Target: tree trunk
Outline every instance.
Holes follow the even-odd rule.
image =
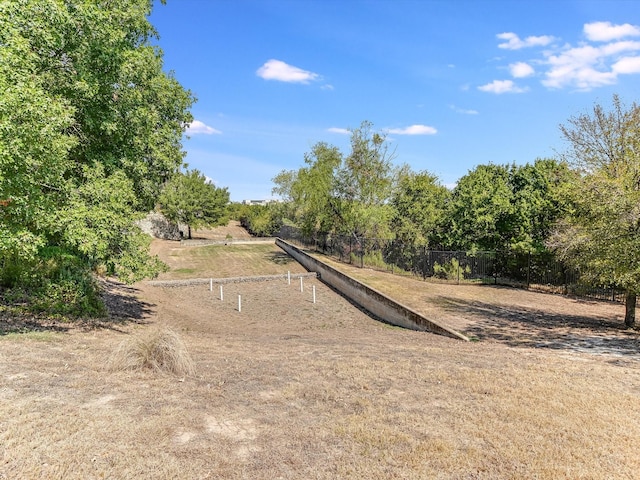
[[[636,292],[627,291],[625,299],[625,327],[630,328],[635,328],[635,320],[636,300],[637,296]]]
[[[188,224],[188,239],[192,239],[191,228],[190,224],[189,226]]]

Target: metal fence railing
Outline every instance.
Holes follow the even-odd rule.
[[[401,275],[412,275],[427,280],[456,283],[487,283],[513,286],[553,293],[568,294],[597,299],[624,302],[625,295],[622,290],[609,286],[590,285],[581,279],[578,271],[568,267],[551,253],[541,254],[517,254],[510,252],[480,251],[476,252],[433,250],[423,246],[406,245],[396,240],[327,235],[320,235],[312,238],[306,237],[296,230],[290,228],[281,233],[283,239],[294,242],[303,247],[332,257],[342,262],[365,268],[387,271]]]

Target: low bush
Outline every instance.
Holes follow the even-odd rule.
[[[0,272],[0,285],[4,288],[3,297],[6,302],[20,303],[23,308],[34,311],[65,315],[98,317],[106,314],[106,308],[100,296],[100,289],[89,266],[81,258],[58,247],[48,247],[40,250],[37,256],[30,261],[15,262],[5,257]]]

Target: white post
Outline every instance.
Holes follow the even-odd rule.
[[[287,272],[288,283],[290,286],[291,282],[290,271]]]
[[[238,311],[241,312],[241,308],[242,304],[241,299],[241,295],[238,295]]]
[[[214,290],[213,289],[213,282],[211,277],[210,282],[210,291]]]
[[[300,280],[300,291],[302,292],[304,291],[303,286],[303,278],[301,275]]]
[[[223,301],[223,286],[221,283],[220,288],[220,300]]]
[[[312,286],[313,298],[313,302],[315,305],[316,301],[316,294],[315,285]]]

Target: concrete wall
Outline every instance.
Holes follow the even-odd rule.
[[[189,226],[185,225],[177,225],[170,222],[160,213],[156,212],[150,212],[145,218],[136,223],[142,230],[142,231],[154,237],[169,240],[181,240],[180,231],[187,232]]]
[[[467,341],[467,337],[447,327],[426,318],[378,291],[365,285],[319,260],[307,254],[295,246],[278,238],[276,244],[310,271],[318,273],[320,279],[374,315],[391,324],[414,330],[427,331]]]

